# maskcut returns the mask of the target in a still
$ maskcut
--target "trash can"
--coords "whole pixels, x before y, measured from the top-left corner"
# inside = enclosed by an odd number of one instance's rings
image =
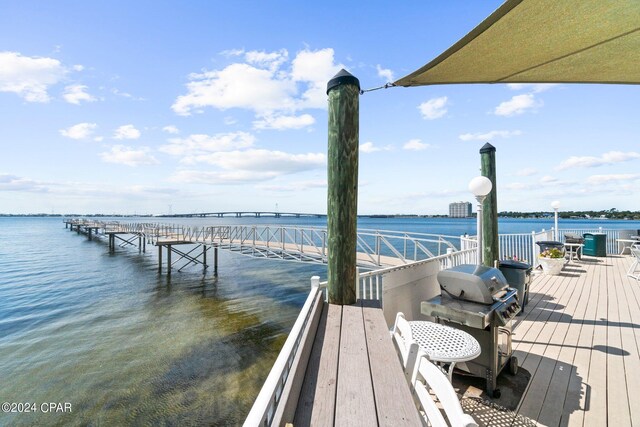
[[[501,260],[499,263],[499,269],[503,274],[511,287],[517,290],[518,300],[521,306],[521,310],[518,315],[524,314],[524,309],[528,301],[529,287],[531,279],[532,266],[523,262],[512,260]]]
[[[602,233],[584,233],[584,240],[583,255],[586,255],[600,257],[607,257],[606,248],[606,234]]]
[[[540,249],[540,253],[541,253],[548,249],[556,248],[562,252],[564,255],[565,251],[563,242],[555,241],[537,241],[536,244],[538,245]]]

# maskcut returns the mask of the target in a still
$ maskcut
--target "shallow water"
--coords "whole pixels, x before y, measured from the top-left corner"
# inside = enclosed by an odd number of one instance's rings
[[[157,274],[157,261],[152,253],[140,254],[135,250],[118,248],[115,254],[109,254],[105,241],[90,241],[65,229],[60,219],[26,218],[2,219],[0,223],[0,375],[1,381],[0,402],[37,403],[36,413],[0,413],[0,425],[235,425],[243,421],[307,295],[309,279],[314,274],[326,276],[324,266],[258,260],[220,251],[219,275],[193,268],[167,276]],[[72,413],[43,413],[39,407],[46,402],[71,403]]]
[[[156,254],[151,245],[145,255],[132,248],[119,248],[111,255],[104,240],[90,240],[66,229],[60,218],[0,218],[0,402],[36,403],[35,413],[0,413],[0,425],[241,425],[308,293],[310,276],[319,275],[326,279],[326,266],[249,258],[220,250],[218,276],[193,266],[170,276],[158,274]],[[358,220],[361,228],[410,231],[458,236],[476,231],[474,219],[362,219]],[[171,220],[187,225],[274,223],[310,225],[324,225],[325,219],[223,218]],[[500,220],[500,233],[528,232],[552,227],[552,219],[540,220]],[[640,228],[640,223],[624,221],[562,221],[561,228]],[[70,403],[72,412],[51,413],[42,411],[42,403]]]

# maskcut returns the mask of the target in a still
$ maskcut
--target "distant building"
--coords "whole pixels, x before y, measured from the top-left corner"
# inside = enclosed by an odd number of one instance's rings
[[[449,217],[454,218],[466,218],[472,216],[472,204],[469,202],[455,202],[449,204]]]

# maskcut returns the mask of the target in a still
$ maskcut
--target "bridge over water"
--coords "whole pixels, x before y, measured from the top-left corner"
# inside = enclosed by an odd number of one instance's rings
[[[253,217],[257,218],[264,217],[272,217],[276,218],[285,217],[293,217],[297,218],[308,217],[319,218],[326,217],[326,214],[307,213],[287,212],[263,211],[223,211],[225,212],[187,213],[177,214],[155,215],[158,217],[177,218],[176,217],[184,218],[201,217],[220,217]]]

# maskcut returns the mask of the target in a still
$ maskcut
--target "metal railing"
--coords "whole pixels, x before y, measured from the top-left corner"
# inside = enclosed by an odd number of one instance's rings
[[[312,319],[311,315],[314,308],[314,304],[319,291],[319,277],[315,276],[311,278],[311,290],[292,328],[253,405],[243,425],[249,427],[272,425],[277,408],[281,400],[285,385],[293,367],[294,360],[302,342],[304,332]]]
[[[305,262],[327,263],[328,244],[327,229],[322,227],[281,226],[259,225],[232,225],[191,227],[173,224],[151,223],[129,223],[97,221],[78,219],[73,223],[85,226],[89,225],[101,227],[103,232],[129,233],[143,235],[147,242],[156,244],[162,241],[172,241],[211,245],[254,257],[275,258]],[[458,237],[416,233],[359,229],[357,235],[358,264],[363,267],[375,267],[404,264],[435,257],[457,248],[454,242]]]

